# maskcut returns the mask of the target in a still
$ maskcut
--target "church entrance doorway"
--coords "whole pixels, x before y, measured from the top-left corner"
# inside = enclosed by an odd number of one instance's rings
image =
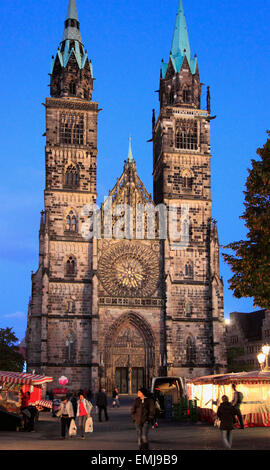
[[[107,389],[117,387],[120,394],[136,395],[140,387],[148,387],[153,376],[154,358],[154,347],[152,337],[146,328],[141,328],[145,325],[139,322],[140,319],[134,314],[129,314],[116,323],[114,331],[110,336],[106,347],[105,366],[105,372]]]

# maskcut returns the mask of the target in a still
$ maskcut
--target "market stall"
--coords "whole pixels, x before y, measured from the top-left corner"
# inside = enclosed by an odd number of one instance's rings
[[[18,430],[21,425],[23,415],[21,411],[31,406],[41,409],[43,396],[45,396],[45,388],[47,383],[53,381],[53,378],[40,375],[25,373],[5,371],[0,371],[0,429],[13,430]],[[51,408],[51,404],[47,401],[46,407]]]
[[[223,374],[201,377],[191,380],[187,384],[189,398],[197,401],[199,419],[210,423],[214,423],[218,407],[221,403],[221,399],[223,395],[227,395],[232,402],[233,395],[232,384],[236,385],[238,391],[243,394],[243,400],[241,404],[241,411],[245,427],[265,426],[270,427],[270,372],[260,371],[254,371],[252,372],[245,372],[239,373]]]

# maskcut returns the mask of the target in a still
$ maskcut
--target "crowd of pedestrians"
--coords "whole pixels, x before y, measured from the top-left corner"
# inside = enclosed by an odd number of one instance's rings
[[[85,437],[85,432],[93,432],[93,420],[91,414],[97,408],[97,418],[100,423],[104,418],[106,422],[109,420],[108,411],[108,400],[105,388],[101,388],[97,394],[93,398],[91,391],[80,391],[69,395],[63,398],[59,409],[55,416],[60,417],[61,425],[61,437],[64,439],[67,435],[71,437],[78,434],[83,440]],[[158,427],[158,419],[161,409],[160,404],[160,396],[149,393],[147,389],[143,387],[138,390],[131,409],[131,418],[134,423],[137,434],[138,450],[145,450],[149,449],[149,440],[148,438],[150,426],[153,429]],[[237,391],[236,386],[232,384],[233,396],[231,403],[226,395],[222,396],[221,402],[218,406],[217,413],[218,428],[220,429],[223,446],[229,450],[232,446],[232,432],[238,419],[241,429],[244,429],[243,419],[240,410],[240,406],[243,399],[243,395]],[[112,408],[120,407],[119,391],[116,387],[112,393]],[[26,420],[27,424],[29,427],[29,421]]]

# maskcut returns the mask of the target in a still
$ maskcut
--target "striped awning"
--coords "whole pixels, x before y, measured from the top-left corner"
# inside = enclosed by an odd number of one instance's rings
[[[7,371],[0,371],[0,383],[9,383],[25,385],[40,385],[48,382],[52,382],[54,378],[41,375],[37,375],[28,373],[23,373]]]
[[[46,408],[52,408],[52,401],[50,400],[39,400],[35,402],[35,406],[42,406]]]
[[[189,381],[190,384],[198,385],[209,384],[224,385],[233,383],[237,384],[266,384],[266,383],[270,384],[270,371],[253,371],[251,372],[232,373],[224,374],[220,374],[216,375],[199,377]]]

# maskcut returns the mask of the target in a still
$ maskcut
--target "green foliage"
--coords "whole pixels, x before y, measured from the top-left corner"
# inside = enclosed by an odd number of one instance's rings
[[[16,344],[18,340],[11,328],[4,329],[0,328],[0,370],[5,371],[22,371],[24,363],[24,359],[22,355],[18,352],[18,348]]]
[[[245,224],[248,230],[247,240],[232,243],[224,248],[234,251],[235,255],[223,254],[224,259],[230,266],[234,275],[229,281],[230,289],[234,291],[235,298],[248,297],[253,297],[255,306],[266,308],[270,308],[270,197],[270,139],[268,138],[266,143],[262,149],[258,149],[257,153],[260,158],[259,160],[252,160],[252,169],[250,169],[246,184],[245,199],[245,211],[241,218],[245,220]]]

